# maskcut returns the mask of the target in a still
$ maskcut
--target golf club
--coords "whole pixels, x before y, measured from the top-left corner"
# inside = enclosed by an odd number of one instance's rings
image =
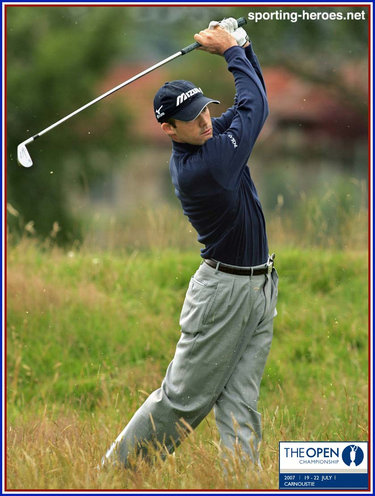
[[[19,144],[17,148],[17,160],[20,165],[27,168],[31,167],[34,164],[27,149],[27,145],[48,132],[82,111],[117,91],[145,75],[162,66],[180,56],[192,51],[200,46],[199,42],[194,42],[179,51],[156,64],[125,81],[96,98],[43,130]],[[242,17],[237,20],[238,27],[242,26],[247,23],[246,18]]]

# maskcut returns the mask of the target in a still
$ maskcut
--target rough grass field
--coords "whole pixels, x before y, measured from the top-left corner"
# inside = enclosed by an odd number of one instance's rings
[[[365,252],[347,250],[280,248],[277,252],[277,267],[280,278],[278,313],[275,323],[274,340],[262,383],[259,407],[263,417],[262,472],[255,473],[240,466],[235,458],[229,476],[224,477],[219,460],[218,438],[213,417],[209,416],[172,456],[152,467],[140,463],[136,472],[114,470],[99,472],[96,468],[103,454],[140,404],[152,390],[159,386],[179,336],[178,317],[190,277],[200,262],[198,251],[155,250],[124,252],[81,250],[66,252],[56,249],[39,247],[35,241],[26,239],[8,248],[7,261],[7,489],[266,489],[276,489],[278,485],[278,442],[284,440],[368,440],[368,399],[367,256]]]

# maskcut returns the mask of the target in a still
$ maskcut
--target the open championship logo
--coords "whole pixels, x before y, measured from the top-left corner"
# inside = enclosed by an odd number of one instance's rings
[[[345,464],[350,467],[355,467],[361,464],[364,458],[364,454],[362,449],[358,446],[353,444],[348,446],[343,450],[342,454],[342,458]]]
[[[288,490],[293,489],[297,490],[308,489],[312,490],[337,489],[350,490],[369,489],[368,444],[367,442],[349,440],[337,442],[303,441],[279,442],[279,489]]]

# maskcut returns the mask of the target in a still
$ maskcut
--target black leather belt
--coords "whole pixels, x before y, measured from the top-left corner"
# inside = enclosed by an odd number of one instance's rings
[[[210,259],[204,259],[205,263],[211,267],[219,271],[235,275],[250,276],[264,275],[272,272],[274,265],[274,261],[275,255],[273,254],[269,259],[267,263],[262,267],[236,267],[229,265]]]

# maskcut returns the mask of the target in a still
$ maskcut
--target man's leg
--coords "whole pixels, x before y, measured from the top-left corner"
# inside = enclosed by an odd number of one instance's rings
[[[175,355],[169,366],[161,387],[150,395],[118,437],[106,455],[107,460],[119,460],[122,464],[127,465],[128,455],[134,451],[148,453],[144,443],[163,444],[171,453],[181,440],[181,433],[178,425],[182,418],[194,429],[209,412],[232,374],[245,348],[248,339],[246,325],[253,306],[263,305],[258,296],[259,290],[255,296],[252,288],[256,279],[264,280],[264,275],[252,278],[225,274],[202,264],[190,282],[180,317],[181,337],[177,345]]]
[[[261,439],[261,416],[257,409],[260,384],[271,345],[273,333],[273,320],[277,296],[277,275],[275,271],[268,279],[263,288],[264,307],[265,311],[263,315],[256,315],[255,308],[249,320],[247,329],[250,339],[237,365],[214,406],[215,417],[222,442],[224,446],[232,451],[236,451],[236,446],[240,448],[244,454],[249,455],[255,464],[259,464],[259,443]]]

